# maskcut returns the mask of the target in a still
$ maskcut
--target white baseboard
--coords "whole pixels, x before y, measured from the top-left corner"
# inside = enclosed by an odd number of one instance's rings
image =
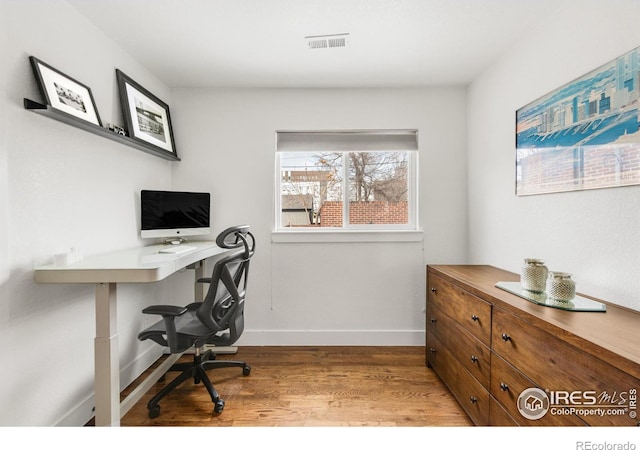
[[[77,404],[58,421],[51,426],[64,427],[73,427],[84,426],[94,415],[94,410],[93,410],[95,403],[93,394],[91,394],[78,404]]]
[[[369,346],[425,346],[425,330],[250,330],[246,330],[236,344],[238,347],[247,346]]]
[[[209,350],[209,349],[213,351],[217,354],[233,354],[237,353],[238,346],[216,346],[208,344],[205,344],[202,349],[204,351]],[[186,354],[194,354],[196,350],[190,349],[183,353]],[[165,351],[165,355],[169,353],[168,351]]]
[[[120,370],[120,385],[122,390],[135,380],[161,356],[161,347],[153,346],[144,352],[135,360]],[[94,393],[93,390],[87,397],[70,409],[68,413],[51,426],[84,426],[94,415],[94,408],[95,404]]]

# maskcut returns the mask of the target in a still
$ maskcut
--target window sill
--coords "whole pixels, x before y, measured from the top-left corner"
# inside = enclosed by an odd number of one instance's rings
[[[355,242],[421,242],[424,234],[422,230],[318,230],[291,231],[271,231],[271,243],[338,243],[342,242],[346,243]]]

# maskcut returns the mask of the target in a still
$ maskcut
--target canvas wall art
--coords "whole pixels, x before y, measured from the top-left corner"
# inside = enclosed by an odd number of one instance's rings
[[[640,47],[621,56],[517,110],[516,115],[516,194],[521,196],[557,192],[616,187],[640,184],[640,140],[638,111],[640,92]]]

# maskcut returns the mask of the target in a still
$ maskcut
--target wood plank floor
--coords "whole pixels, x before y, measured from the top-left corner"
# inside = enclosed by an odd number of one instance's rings
[[[223,413],[215,413],[209,396],[203,385],[186,382],[160,402],[161,410],[159,418],[149,419],[146,402],[178,373],[169,372],[165,381],[158,382],[122,419],[121,426],[243,426],[258,427],[367,426],[466,426],[472,423],[434,372],[424,365],[424,347],[240,347],[236,355],[219,355],[217,359],[238,359],[246,361],[252,368],[251,375],[244,377],[240,368],[216,369],[207,373],[226,404]],[[135,382],[124,391],[124,396],[136,386]]]

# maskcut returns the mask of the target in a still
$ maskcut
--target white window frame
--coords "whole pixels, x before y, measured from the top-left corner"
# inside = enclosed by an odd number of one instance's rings
[[[418,163],[417,130],[350,130],[346,131],[278,131],[276,137],[274,201],[272,242],[366,242],[397,241],[422,241],[423,233],[419,227],[418,212]],[[342,183],[343,227],[283,227],[280,222],[282,217],[281,206],[281,155],[286,152],[318,152],[320,151],[343,153],[343,179]],[[387,152],[400,151],[408,153],[408,224],[349,224],[348,159],[346,155],[351,152],[367,152]]]

